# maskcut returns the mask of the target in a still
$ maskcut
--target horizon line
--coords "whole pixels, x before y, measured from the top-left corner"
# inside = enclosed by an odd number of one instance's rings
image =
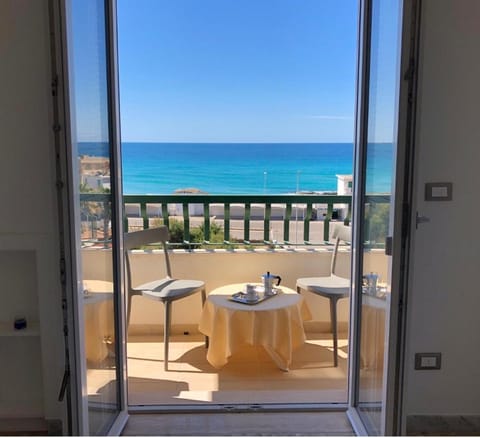
[[[138,143],[152,143],[185,144],[226,144],[224,143],[233,144],[309,144],[332,143],[341,143],[339,144],[348,143],[353,143],[353,141],[335,141],[331,142],[325,141],[142,141],[124,140],[120,141],[129,143],[133,142]]]
[[[121,143],[146,143],[183,144],[322,144],[326,143],[331,144],[353,144],[353,141],[153,141],[125,140],[121,140]],[[82,140],[77,143],[108,143],[108,141],[102,140],[103,141],[95,140]],[[381,143],[389,143],[387,142],[378,142]]]

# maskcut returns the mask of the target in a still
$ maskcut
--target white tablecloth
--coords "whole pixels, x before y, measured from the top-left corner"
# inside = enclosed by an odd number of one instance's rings
[[[113,282],[97,280],[83,280],[83,288],[88,290],[83,299],[84,307],[85,347],[85,353],[88,361],[96,363],[100,362],[107,357],[109,350],[109,345],[113,346],[115,330],[114,323],[113,292]]]
[[[383,373],[384,361],[384,354],[386,346],[385,331],[386,313],[387,309],[390,304],[389,295],[385,298],[379,298],[374,296],[362,295],[362,310],[361,331],[360,350],[361,368],[365,369],[376,370]]]
[[[207,359],[212,366],[219,368],[225,365],[230,357],[240,347],[246,344],[263,346],[280,369],[287,371],[292,361],[292,352],[306,341],[303,322],[311,318],[311,314],[302,296],[289,288],[280,287],[282,293],[255,305],[250,305],[234,302],[230,300],[231,295],[243,289],[244,284],[232,284],[215,289],[210,293],[203,309],[199,326],[199,330],[210,338]]]

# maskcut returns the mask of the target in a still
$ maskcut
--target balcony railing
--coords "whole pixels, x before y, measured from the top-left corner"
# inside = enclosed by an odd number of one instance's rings
[[[196,212],[203,217],[204,240],[201,244],[210,244],[211,222],[219,220],[223,222],[223,244],[240,243],[248,245],[282,243],[288,245],[296,244],[290,239],[290,222],[300,220],[303,224],[303,244],[312,244],[310,237],[311,221],[317,219],[320,211],[319,205],[324,205],[325,213],[323,217],[323,230],[324,240],[328,240],[330,221],[338,214],[338,210],[334,210],[334,206],[339,206],[343,211],[344,221],[347,225],[350,220],[351,196],[323,195],[179,195],[147,196],[125,195],[124,200],[125,204],[139,204],[144,227],[147,228],[149,224],[148,205],[156,204],[161,206],[161,216],[164,222],[168,227],[171,217],[168,205],[181,205],[181,219],[184,225],[184,244],[190,243],[190,220],[192,215],[191,206],[196,206],[200,212]],[[263,222],[263,241],[253,242],[251,238],[251,220],[259,220]],[[274,242],[270,232],[272,220],[279,220],[283,222],[283,237],[282,242]],[[231,226],[232,220],[243,220],[243,240],[231,241]]]
[[[124,231],[132,229],[129,218],[136,217],[136,227],[145,229],[155,225],[155,218],[169,227],[174,219],[183,223],[183,242],[170,243],[171,247],[179,246],[192,248],[196,246],[233,244],[256,245],[314,245],[323,244],[329,240],[331,220],[339,220],[346,224],[350,222],[352,197],[348,195],[293,194],[285,195],[218,195],[196,194],[175,194],[171,195],[124,195]],[[91,202],[104,207],[99,208],[97,214],[89,214],[83,211],[83,218],[89,230],[94,230],[91,220],[96,220],[104,229],[103,236],[88,236],[93,240],[105,242],[108,240],[107,224],[110,209],[105,207],[109,201],[109,194],[84,193],[79,196],[83,206],[87,206]],[[371,195],[366,198],[372,213],[377,205],[390,203],[390,195]],[[191,235],[193,223],[201,224],[203,231],[203,240],[199,242],[192,242]],[[214,244],[211,240],[213,223],[221,225],[223,230],[223,240]],[[271,237],[272,223],[282,223],[283,237],[280,241]],[[302,240],[292,239],[291,223],[300,224]],[[263,239],[252,239],[252,223],[261,227]],[[232,238],[232,222],[243,229],[243,236]],[[320,233],[316,232],[312,240],[312,221],[320,227]],[[367,215],[367,222],[372,215]]]

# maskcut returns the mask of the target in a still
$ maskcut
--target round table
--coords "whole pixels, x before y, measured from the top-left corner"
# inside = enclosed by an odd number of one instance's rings
[[[109,353],[109,345],[113,344],[115,336],[113,296],[113,283],[108,281],[96,280],[83,280],[83,286],[85,291],[83,296],[84,310],[85,344],[85,351],[86,357],[89,362],[98,363],[105,359]]]
[[[276,287],[280,290],[278,294],[254,305],[235,302],[231,300],[232,294],[244,290],[245,283],[238,283],[220,287],[210,292],[202,312],[199,326],[199,330],[209,337],[209,346],[207,354],[207,360],[213,367],[220,368],[228,362],[229,357],[243,345],[262,346],[281,370],[287,371],[292,361],[292,352],[304,343],[306,339],[303,325],[303,321],[311,319],[311,314],[302,296],[293,290],[283,286]]]

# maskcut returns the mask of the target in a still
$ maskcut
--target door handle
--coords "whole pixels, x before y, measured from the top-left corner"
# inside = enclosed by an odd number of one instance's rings
[[[416,214],[416,227],[418,230],[418,225],[421,224],[430,222],[430,218],[422,215],[419,215],[418,211]]]

